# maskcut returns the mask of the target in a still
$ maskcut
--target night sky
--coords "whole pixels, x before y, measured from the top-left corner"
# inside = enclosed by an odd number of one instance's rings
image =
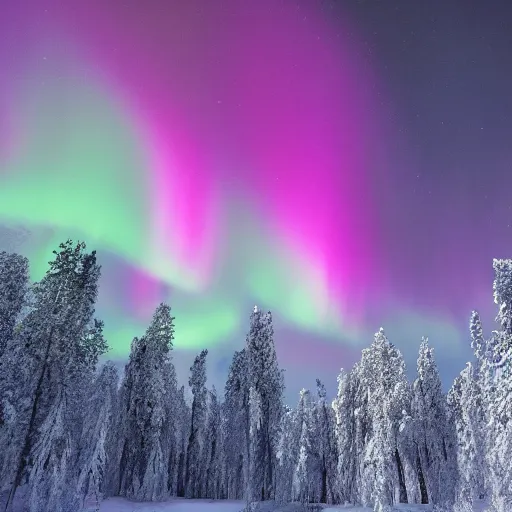
[[[287,397],[292,402],[301,387],[312,387],[319,376],[333,395],[340,367],[350,368],[380,326],[403,352],[412,378],[421,336],[430,337],[446,388],[470,357],[467,323],[472,308],[481,311],[487,335],[495,327],[492,297],[492,258],[512,257],[512,6],[506,1],[349,0],[334,2],[315,0],[89,0],[3,0],[0,21],[0,249],[17,250],[31,258],[33,280],[40,279],[57,244],[66,238],[81,239],[98,252],[103,271],[97,314],[105,321],[111,359],[125,363],[133,335],[142,335],[158,302],[169,301],[176,317],[175,363],[182,383],[196,352],[208,347],[210,383],[222,388],[233,351],[243,347],[253,304],[273,312],[278,358],[286,371]]]

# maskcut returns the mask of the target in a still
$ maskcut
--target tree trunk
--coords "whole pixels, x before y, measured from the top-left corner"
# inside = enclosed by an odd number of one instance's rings
[[[183,451],[179,456],[177,482],[177,496],[180,497],[184,497],[185,495],[185,488],[183,475],[185,462],[185,455]]]
[[[14,498],[18,487],[20,486],[23,474],[28,464],[28,460],[32,447],[32,438],[34,434],[35,423],[40,399],[42,395],[42,385],[47,369],[49,354],[53,339],[53,334],[54,328],[52,327],[50,331],[48,343],[46,349],[41,372],[39,377],[37,383],[32,404],[31,414],[29,424],[25,436],[22,450],[20,454],[14,479],[5,507],[5,512],[12,512]]]
[[[126,481],[126,476],[127,456],[128,458],[127,451],[127,440],[124,440],[123,447],[120,462],[119,479],[118,484],[117,495],[123,496],[125,492],[123,488]]]
[[[327,471],[325,463],[325,455],[322,456],[323,461],[322,476],[322,485],[321,490],[320,503],[326,503],[327,495]]]
[[[269,432],[269,417],[267,416],[266,438],[267,450],[267,476],[265,484],[266,488],[265,491],[266,499],[270,500],[273,499],[273,490],[272,486],[273,476],[273,462],[271,442]]]
[[[421,503],[423,504],[427,504],[429,503],[426,483],[424,478],[419,451],[419,449],[418,448],[417,459],[417,471],[419,484],[420,488],[421,498]]]
[[[406,489],[404,473],[403,467],[399,453],[397,447],[395,450],[395,455],[397,466],[399,482],[399,503],[408,503],[407,489]]]
[[[193,483],[195,483],[191,481],[190,469],[193,443],[195,442],[195,414],[197,405],[195,396],[192,403],[191,428],[187,448],[186,456],[185,471],[185,479],[184,483],[185,491],[185,495],[189,498],[193,498],[193,489],[191,489]]]

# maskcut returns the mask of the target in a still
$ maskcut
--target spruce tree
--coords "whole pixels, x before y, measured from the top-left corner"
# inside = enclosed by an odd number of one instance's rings
[[[2,251],[0,254],[0,357],[1,359],[8,341],[12,338],[15,324],[19,316],[24,305],[28,286],[28,270],[29,266],[28,261],[25,257],[17,254],[12,254]]]
[[[108,469],[112,466],[113,447],[116,434],[114,430],[116,416],[118,412],[117,396],[118,374],[116,366],[110,360],[103,365],[91,388],[91,393],[85,403],[86,415],[81,435],[79,449],[75,463],[78,470],[77,491],[82,504],[88,496],[94,496],[97,506],[103,497],[113,494],[113,489],[109,489]]]
[[[17,390],[17,419],[8,456],[13,470],[11,488],[5,510],[12,509],[14,496],[24,477],[28,475],[30,486],[30,508],[41,512],[65,510],[70,504],[69,466],[74,441],[70,430],[70,421],[73,416],[74,392],[73,382],[83,373],[91,370],[90,365],[94,364],[104,345],[90,346],[86,335],[93,316],[100,270],[96,262],[95,252],[87,253],[85,243],[74,244],[69,240],[61,245],[44,278],[34,289],[34,304],[6,349],[15,355],[9,368],[11,377],[16,376],[20,385]]]
[[[121,400],[123,411],[123,445],[121,451],[121,468],[119,490],[121,495],[140,500],[152,500],[161,499],[167,495],[169,454],[164,452],[164,447],[168,446],[166,437],[165,426],[168,420],[167,416],[168,386],[168,365],[174,334],[174,326],[170,308],[167,304],[162,303],[157,307],[150,325],[142,338],[133,340],[129,363],[126,367]]]
[[[499,311],[496,319],[502,328],[493,332],[491,338],[487,343],[486,357],[484,361],[484,368],[481,372],[486,380],[483,388],[485,392],[486,418],[487,422],[486,429],[487,438],[486,443],[486,459],[489,476],[488,481],[493,512],[507,512],[512,509],[512,467],[510,463],[512,455],[512,416],[510,412],[512,408],[512,339],[511,320],[512,312],[511,308],[512,296],[512,260],[494,260],[493,264],[495,275],[493,286],[495,303],[499,306]]]
[[[351,373],[342,369],[337,377],[338,385],[337,395],[332,404],[332,408],[335,418],[335,428],[334,433],[337,455],[336,502],[343,503],[347,502],[354,503],[363,503],[358,479],[360,462],[359,458],[364,451],[364,444],[366,439],[367,425],[366,405],[356,402],[357,398],[365,398],[368,394],[356,395],[357,385],[357,366]]]
[[[428,339],[424,338],[420,346],[417,364],[417,377],[413,384],[412,413],[414,429],[414,439],[416,450],[418,478],[421,494],[421,503],[430,503],[441,504],[449,500],[449,492],[445,487],[450,476],[448,470],[449,462],[446,405],[446,400],[442,390],[441,382],[434,356],[433,350],[428,343]]]
[[[215,387],[208,393],[208,400],[207,423],[205,439],[204,462],[204,466],[206,469],[205,480],[204,497],[214,499],[219,497],[220,464],[221,464],[220,452],[221,444],[221,415],[220,408]]]
[[[179,390],[177,396],[175,418],[177,447],[175,476],[174,478],[176,491],[176,495],[180,497],[185,497],[186,462],[188,442],[190,433],[191,417],[192,417],[191,410],[185,399],[185,388],[183,385]]]
[[[284,388],[283,377],[278,365],[273,338],[273,328],[271,312],[264,313],[255,307],[250,320],[250,328],[246,340],[246,349],[248,369],[249,403],[249,457],[248,461],[249,469],[249,476],[246,482],[248,486],[246,495],[249,501],[269,500],[275,498],[275,491],[273,487],[274,475],[277,460],[276,454],[279,437],[280,422],[282,411],[282,396]]]
[[[14,399],[18,385],[16,379],[9,379],[8,376],[13,376],[8,368],[13,364],[14,353],[12,343],[9,350],[5,352],[6,345],[13,339],[15,324],[19,317],[26,300],[28,284],[28,260],[20,255],[0,252],[0,480],[6,480],[2,478],[3,473],[5,449],[10,442],[8,435],[11,427],[5,423],[11,424],[15,416],[15,406]]]
[[[320,466],[320,486],[319,501],[322,503],[334,503],[334,493],[337,459],[336,446],[334,440],[334,410],[326,405],[326,390],[324,384],[317,378],[317,400],[314,409],[315,427],[317,432],[318,440],[316,446],[318,451],[317,455]]]
[[[185,478],[185,495],[189,498],[199,498],[204,496],[204,469],[202,465],[204,458],[207,414],[206,363],[207,350],[203,350],[195,359],[190,371],[189,386],[191,387],[193,398],[191,416],[190,431],[187,448]]]
[[[227,495],[229,499],[243,499],[248,477],[249,464],[248,460],[249,454],[249,411],[248,407],[249,401],[249,388],[246,349],[234,353],[225,387],[223,412],[225,417],[224,432],[226,451],[226,481]]]

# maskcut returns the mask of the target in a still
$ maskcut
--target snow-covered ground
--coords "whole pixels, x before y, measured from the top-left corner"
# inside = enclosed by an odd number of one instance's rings
[[[99,511],[102,512],[240,512],[244,509],[245,503],[241,501],[223,501],[174,499],[169,501],[158,503],[137,503],[121,498],[111,498],[104,501],[101,505]],[[372,512],[372,508],[350,505],[340,505],[336,506],[324,506],[323,512]],[[393,506],[393,510],[397,512],[431,512],[431,505],[402,505]],[[302,512],[302,507],[295,505],[289,504],[273,509],[273,512]],[[484,503],[480,503],[474,508],[475,512],[482,512],[486,509]],[[91,507],[90,512],[96,510]]]
[[[119,497],[105,499],[100,505],[99,512],[243,512],[246,502],[240,501],[208,500],[204,499],[193,500],[176,498],[163,502],[135,502]],[[303,512],[304,510],[299,504],[289,504],[278,506],[273,506],[268,502],[259,507],[257,512]],[[373,512],[372,508],[350,505],[322,505],[322,512]],[[393,512],[431,512],[431,505],[402,504],[393,506]],[[27,510],[20,500],[16,500],[15,512],[23,512]],[[484,502],[475,505],[474,512],[484,512],[487,508]],[[93,512],[97,510],[93,503],[90,501],[83,512]],[[3,510],[5,496],[0,495],[0,510]],[[22,487],[19,498],[23,498],[24,492]]]
[[[245,503],[241,501],[226,501],[194,500],[176,499],[159,503],[137,503],[121,498],[110,498],[101,503],[100,512],[240,512],[244,509]],[[347,505],[341,506],[327,506],[323,508],[323,512],[372,512],[371,508]],[[430,506],[418,505],[401,505],[396,507],[396,512],[428,512],[431,510]],[[288,504],[271,509],[275,512],[300,512],[303,510],[300,505]],[[91,512],[95,509],[91,508]]]
[[[102,502],[100,508],[100,512],[204,512],[241,512],[244,507],[244,502],[238,501],[223,501],[176,499],[164,502],[152,503],[141,503],[133,502],[123,498],[109,498]],[[91,507],[91,512],[95,509]]]

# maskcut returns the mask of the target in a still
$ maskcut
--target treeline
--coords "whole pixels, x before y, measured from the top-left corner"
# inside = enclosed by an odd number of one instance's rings
[[[500,329],[485,339],[478,314],[473,312],[469,326],[474,358],[457,378],[446,396],[443,392],[433,352],[425,338],[420,345],[416,380],[409,384],[402,355],[380,329],[353,369],[339,373],[337,398],[329,405],[323,384],[318,379],[315,393],[303,389],[295,409],[283,403],[284,379],[276,357],[271,313],[253,309],[244,348],[234,354],[223,394],[206,385],[207,350],[203,350],[193,361],[188,382],[193,399],[187,400],[184,386],[178,384],[172,358],[174,322],[169,305],[160,303],[144,336],[132,340],[130,356],[120,383],[116,368],[110,361],[98,368],[99,357],[109,349],[103,335],[103,322],[93,317],[100,271],[94,251],[88,254],[85,244],[68,241],[60,246],[43,280],[30,286],[27,259],[17,254],[0,253],[0,478],[5,510],[12,511],[16,495],[22,495],[31,512],[68,512],[81,509],[87,497],[123,496],[140,501],[157,501],[173,496],[196,498],[261,500],[364,504],[383,512],[396,503],[432,503],[438,511],[470,511],[476,499],[487,498],[495,512],[512,511],[512,375],[508,368],[512,357],[512,260],[494,260],[494,291]]]

